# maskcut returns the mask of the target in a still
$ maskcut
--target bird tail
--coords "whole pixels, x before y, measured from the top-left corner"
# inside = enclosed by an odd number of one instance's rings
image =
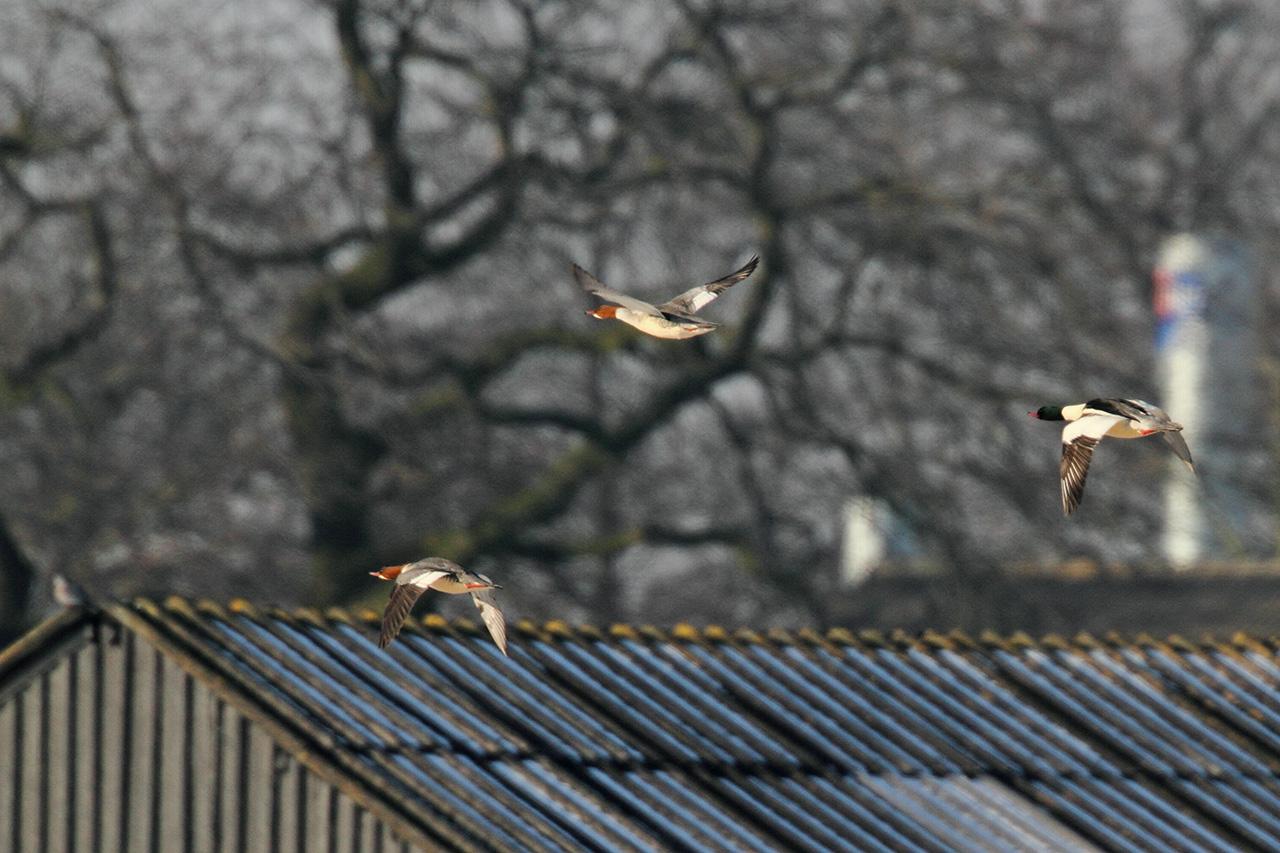
[[[1185,440],[1181,434],[1181,425],[1174,425],[1178,429],[1162,431],[1161,436],[1176,456],[1186,464],[1193,474],[1197,472],[1190,452]]]

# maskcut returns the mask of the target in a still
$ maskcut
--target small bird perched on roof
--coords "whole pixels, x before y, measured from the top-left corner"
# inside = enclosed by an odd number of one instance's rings
[[[378,646],[383,649],[398,635],[404,622],[417,599],[428,589],[450,594],[470,593],[475,604],[497,647],[506,655],[507,645],[504,616],[494,601],[491,590],[503,588],[484,575],[467,571],[452,561],[437,557],[428,557],[412,563],[389,566],[368,574],[384,580],[394,581],[395,585],[383,616]]]
[[[651,336],[674,340],[692,338],[711,331],[719,325],[697,317],[696,312],[710,303],[730,287],[751,275],[758,266],[759,256],[753,256],[744,266],[727,276],[693,288],[674,298],[657,306],[612,290],[576,264],[572,268],[576,279],[586,291],[614,305],[601,305],[584,313],[599,319],[617,319]]]
[[[80,587],[61,574],[54,574],[51,581],[53,601],[61,607],[83,607],[89,604],[88,594]]]
[[[1068,422],[1062,433],[1063,448],[1060,469],[1061,496],[1064,513],[1069,516],[1080,504],[1093,450],[1103,437],[1130,439],[1159,434],[1177,456],[1195,473],[1195,468],[1188,446],[1181,435],[1182,425],[1172,421],[1162,409],[1148,402],[1133,399],[1099,398],[1084,403],[1065,406],[1043,406],[1027,415],[1037,419]]]

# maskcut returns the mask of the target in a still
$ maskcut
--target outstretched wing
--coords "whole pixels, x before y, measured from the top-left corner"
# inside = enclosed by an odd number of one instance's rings
[[[1107,430],[1116,422],[1117,417],[1108,415],[1090,415],[1072,422],[1065,427],[1062,434],[1063,449],[1060,465],[1060,485],[1062,506],[1065,514],[1069,516],[1077,509],[1082,499],[1086,479],[1093,451]]]
[[[386,648],[389,644],[399,633],[412,608],[423,592],[425,588],[410,584],[398,584],[393,587],[389,601],[383,615],[378,643],[379,648]]]
[[[572,268],[575,277],[579,284],[588,292],[606,301],[612,302],[635,311],[654,316],[661,317],[661,312],[653,305],[607,288],[597,279],[578,265],[573,263]]]
[[[1060,480],[1061,498],[1064,514],[1069,516],[1077,508],[1082,499],[1084,487],[1093,450],[1098,443],[1097,439],[1083,437],[1070,444],[1064,444],[1060,467]]]
[[[1171,424],[1172,422],[1167,413],[1159,407],[1144,400],[1132,399],[1105,398],[1090,400],[1085,405],[1086,412],[1101,412],[1113,414],[1132,420],[1146,423],[1161,424]]]
[[[490,588],[471,592],[475,604],[480,610],[482,619],[487,627],[495,643],[503,654],[507,655],[507,642],[504,615],[495,602]]]
[[[379,648],[385,648],[399,633],[406,619],[419,597],[437,580],[453,573],[446,570],[423,568],[402,573],[393,587],[389,601],[383,616],[378,644]]]
[[[695,287],[659,306],[659,310],[687,316],[695,315],[697,311],[709,304],[730,287],[751,275],[758,266],[759,256],[753,256],[744,266],[729,275],[706,284]]]
[[[1090,400],[1085,403],[1085,411],[1089,413],[1103,413],[1112,414],[1127,419],[1146,418],[1150,413],[1138,406],[1134,405],[1135,401],[1126,400],[1117,398],[1098,398]]]
[[[1180,459],[1186,464],[1194,475],[1196,470],[1187,444],[1180,431],[1162,431],[1161,436],[1175,454]]]

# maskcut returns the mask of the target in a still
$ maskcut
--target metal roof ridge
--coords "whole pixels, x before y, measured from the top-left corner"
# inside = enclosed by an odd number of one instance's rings
[[[193,605],[190,599],[174,594],[165,598],[163,602],[163,608],[170,611],[179,612],[184,612],[192,616],[197,616],[199,612],[198,605]],[[201,602],[206,608],[211,607],[217,608],[212,602]]]
[[[295,621],[317,627],[325,627],[327,622],[325,614],[317,608],[313,607],[298,607],[288,611],[289,614]],[[350,621],[345,619],[341,620],[334,619],[334,621]]]
[[[767,645],[765,638],[761,634],[754,630],[749,628],[738,628],[731,633],[732,638],[741,643],[755,645]]]
[[[454,633],[459,633],[474,637],[479,637],[487,634],[487,629],[482,631],[479,623],[475,620],[466,616],[459,616],[451,620],[447,620],[440,616],[441,621],[446,625],[448,630]]]
[[[976,651],[981,647],[977,639],[961,629],[956,628],[949,632],[947,635],[954,649],[958,651]]]
[[[539,641],[546,641],[550,639],[548,634],[544,631],[541,625],[531,620],[523,618],[515,622],[514,629],[520,636]]]
[[[0,648],[0,682],[27,662],[47,653],[49,643],[56,638],[72,633],[83,625],[90,624],[101,619],[101,611],[83,607],[68,607],[37,623],[8,645]]]
[[[639,640],[641,636],[639,630],[629,624],[623,623],[612,623],[607,630],[610,637],[615,639],[626,640]]]
[[[823,641],[835,644],[903,649],[923,647],[954,650],[1000,647],[1006,650],[1121,647],[1156,645],[1196,651],[1225,646],[1280,647],[1280,636],[1267,636],[1238,631],[1228,636],[1205,634],[1195,640],[1176,632],[1162,636],[1143,631],[1128,633],[1113,630],[1098,634],[1082,631],[1068,636],[1051,631],[1037,638],[1022,629],[1006,632],[984,629],[975,634],[956,629],[945,631],[929,627],[913,632],[902,629],[851,628],[842,626],[761,627],[746,625],[731,629],[713,622],[700,627],[690,622],[678,622],[666,628],[649,623],[615,622],[603,627],[592,623],[573,624],[563,619],[538,620],[523,618],[510,624],[514,631],[533,638],[569,640],[587,638],[600,642],[614,639],[759,644],[812,644]],[[145,597],[134,598],[125,606],[141,611],[183,610],[194,615],[225,618],[227,614],[246,616],[258,621],[279,615],[321,627],[327,622],[340,622],[354,626],[379,623],[383,613],[365,606],[355,609],[339,606],[317,607],[311,606],[289,607],[259,603],[239,596],[221,604],[209,599],[192,599],[172,594],[161,602]],[[449,619],[434,612],[407,619],[404,626],[425,633],[484,636],[483,626],[474,618],[463,614]],[[0,648],[0,661],[7,650]]]
[[[672,639],[670,632],[664,631],[657,626],[650,623],[644,623],[637,627],[635,630],[639,637],[650,642],[670,642]]]
[[[695,626],[689,623],[681,622],[673,625],[668,633],[669,638],[673,641],[680,640],[688,642],[698,642],[703,639],[702,635]]]
[[[721,626],[713,624],[703,628],[701,633],[704,638],[711,641],[724,644],[730,642],[730,636],[728,631]]]
[[[791,646],[798,645],[798,639],[793,633],[783,628],[770,628],[765,633],[768,642],[776,646]]]
[[[1039,645],[1044,648],[1052,649],[1056,651],[1075,651],[1072,643],[1060,635],[1055,633],[1050,633],[1043,636],[1039,641]]]
[[[932,629],[927,629],[920,634],[919,639],[922,644],[928,648],[942,650],[955,650],[956,644],[950,636],[943,634]]]
[[[358,623],[373,623],[380,619],[380,615],[371,608],[363,607],[354,612],[345,608],[334,606],[325,608],[322,612],[326,620],[346,623],[354,626]]]
[[[587,623],[580,623],[577,627],[575,633],[583,637],[596,641],[603,641],[605,637],[604,633],[598,627],[593,624]]]
[[[563,620],[550,620],[543,623],[542,630],[551,637],[558,639],[573,639],[573,630],[567,622]]]
[[[258,607],[252,602],[244,598],[237,597],[231,599],[228,603],[226,609],[230,612],[239,615],[243,615],[258,619],[262,618]]]
[[[888,633],[887,642],[888,646],[897,650],[905,650],[917,644],[918,639],[902,628],[895,628]]]
[[[1259,638],[1240,632],[1236,632],[1230,639],[1230,645],[1236,649],[1270,654],[1270,650],[1265,643]]]
[[[1079,631],[1071,639],[1071,643],[1076,647],[1081,649],[1090,651],[1104,648],[1104,643],[1090,633],[1083,631]]]

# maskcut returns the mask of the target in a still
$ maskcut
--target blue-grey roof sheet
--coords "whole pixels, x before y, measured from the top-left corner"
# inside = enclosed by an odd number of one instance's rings
[[[1280,848],[1280,661],[1274,644],[1240,636],[1228,642],[1030,638],[827,634],[617,627],[609,631],[558,624],[513,626],[508,659],[472,623],[416,620],[386,651],[377,650],[375,615],[260,610],[240,602],[226,608],[174,599],[162,604],[139,601],[126,610],[327,748],[351,750],[402,812],[442,821],[480,847],[520,849],[683,850],[1206,850]]]

